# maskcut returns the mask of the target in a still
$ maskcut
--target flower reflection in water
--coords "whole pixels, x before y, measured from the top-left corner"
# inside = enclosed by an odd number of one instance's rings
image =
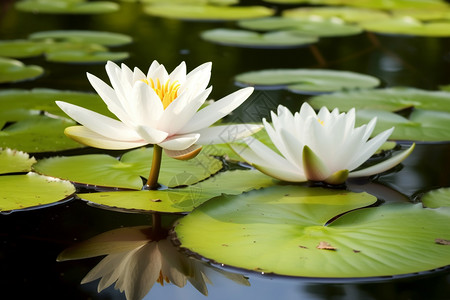
[[[106,255],[83,279],[81,283],[87,283],[99,279],[98,292],[104,290],[115,282],[115,288],[125,293],[127,300],[141,299],[148,293],[156,282],[164,286],[164,282],[173,284],[179,287],[184,287],[188,281],[200,292],[205,295],[209,294],[205,283],[211,283],[208,276],[215,272],[219,273],[237,283],[249,286],[247,278],[242,275],[228,272],[212,266],[202,261],[187,256],[180,252],[171,242],[165,230],[154,230],[149,226],[136,226],[116,229],[103,233],[67,249],[58,256],[57,261],[80,259]]]

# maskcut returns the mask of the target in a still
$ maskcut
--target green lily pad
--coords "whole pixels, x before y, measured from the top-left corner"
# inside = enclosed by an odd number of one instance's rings
[[[356,91],[348,91],[338,92],[331,94],[315,96],[308,101],[314,109],[319,109],[323,106],[330,108],[336,107],[343,111],[347,111],[353,108],[358,109],[371,109],[391,111],[398,111],[412,107],[421,109],[445,111],[450,113],[450,92],[440,91],[430,91],[413,88],[406,88],[397,87],[393,88],[360,90]]]
[[[272,32],[263,34],[251,31],[228,29],[214,29],[202,32],[201,37],[206,40],[212,42],[223,45],[236,46],[251,48],[289,48],[302,46],[314,43],[318,41],[317,37],[302,36],[290,31],[284,31]]]
[[[12,40],[6,41],[0,41],[0,56],[6,57],[23,58],[29,57],[38,56],[43,54],[47,46],[46,44],[40,42],[36,42],[27,40]]]
[[[274,14],[274,10],[263,6],[231,6],[195,5],[163,4],[155,5],[148,5],[144,7],[144,12],[150,15],[162,17],[189,20],[210,20],[215,21],[232,20],[236,20],[252,18],[257,18],[270,16]]]
[[[15,8],[20,11],[36,13],[59,14],[94,14],[109,13],[118,11],[120,7],[117,3],[106,1],[101,1],[89,2],[81,0],[24,0],[16,3]]]
[[[392,12],[393,16],[401,18],[404,17],[411,17],[422,21],[439,20],[450,19],[450,10],[449,8],[447,9],[437,9],[433,10],[427,9],[426,10],[420,9],[407,9],[395,10]]]
[[[172,213],[186,213],[191,211],[196,207],[205,202],[217,196],[224,194],[236,195],[246,191],[270,186],[274,184],[274,179],[255,170],[233,170],[220,173],[204,181],[186,187],[182,187],[174,189],[158,190],[132,191],[121,191],[78,194],[79,197],[92,203],[116,209],[119,208],[123,210]],[[189,180],[189,176],[180,174],[176,180],[183,182]]]
[[[255,86],[255,88],[262,88],[278,89],[285,88],[294,93],[321,93],[337,91],[348,89],[367,88],[371,88],[379,85],[380,81],[374,77],[362,74],[352,72],[321,69],[273,69],[271,70],[265,70],[242,73],[236,76],[235,79],[239,84]]]
[[[72,181],[78,183],[100,186],[113,187],[128,189],[135,189],[140,190],[143,186],[143,179],[149,176],[153,152],[153,148],[140,148],[126,153],[121,157],[120,161],[111,156],[102,154],[94,154],[65,157],[54,157],[38,161],[33,167],[35,171],[42,174]],[[163,155],[161,169],[158,183],[170,187],[172,187],[180,185],[178,178],[183,177],[189,178],[181,184],[189,185],[207,178],[218,171],[222,168],[222,164],[220,160],[214,158],[200,153],[197,157],[191,160],[185,161],[176,160]]]
[[[436,239],[450,240],[448,228],[450,217],[450,208],[425,209],[418,205],[396,203],[350,211],[373,203],[376,198],[368,194],[294,186],[276,186],[236,196],[224,196],[209,201],[178,221],[175,231],[182,247],[211,260],[230,266],[267,273],[295,276],[322,278],[354,278],[399,275],[436,269],[450,264],[450,247],[437,244]],[[348,212],[326,225],[330,218]]]
[[[42,111],[55,115],[68,117],[54,102],[58,100],[67,102],[84,107],[110,117],[115,117],[107,108],[105,104],[97,94],[72,91],[68,91],[40,88],[36,88],[31,90],[15,89],[4,90],[0,91],[0,120],[5,120],[9,122],[17,121],[38,114]]]
[[[44,69],[39,66],[33,65],[25,65],[21,62],[13,59],[5,58],[0,57],[0,83],[13,82],[28,80],[36,78],[44,73]]]
[[[265,18],[250,20],[245,20],[238,22],[239,26],[246,29],[263,31],[284,30],[294,31],[301,35],[320,37],[324,37],[345,36],[358,34],[362,32],[362,28],[356,25],[346,24],[343,20],[338,18],[328,19],[310,17],[306,18],[298,18],[271,17],[269,18]]]
[[[13,150],[8,148],[4,149],[0,148],[0,174],[12,173],[17,172],[26,172],[31,171],[31,167],[36,161],[34,157],[30,158],[28,154],[21,151]]]
[[[99,31],[81,30],[57,30],[53,31],[49,31],[37,32],[30,35],[29,38],[32,41],[44,41],[48,40],[57,41],[68,41],[80,43],[87,43],[98,44],[108,46],[117,46],[127,44],[132,42],[132,38],[128,35],[116,33]]]
[[[164,0],[165,5],[166,4],[170,4],[197,5],[229,5],[238,4],[240,0]],[[124,0],[122,1],[135,2],[139,2],[149,4],[160,4],[163,2],[160,0]]]
[[[442,111],[435,111],[415,109],[410,115],[408,119],[395,113],[377,110],[360,110],[356,112],[356,125],[360,126],[363,124],[367,124],[373,117],[377,117],[377,123],[372,136],[392,127],[395,127],[394,131],[389,139],[396,140],[421,141],[424,142],[435,142],[450,141],[450,131],[447,129],[450,128],[450,113]]]
[[[119,52],[99,51],[93,52],[82,50],[69,50],[65,51],[59,51],[55,52],[47,53],[46,58],[47,60],[52,62],[71,63],[98,63],[108,61],[121,61],[126,59],[130,56],[128,52]]]
[[[444,187],[446,188],[441,188],[430,191],[423,195],[421,200],[424,206],[431,208],[446,207],[450,207],[450,187]]]
[[[339,18],[345,21],[345,22],[356,23],[363,21],[376,20],[388,18],[391,16],[388,13],[380,10],[368,9],[352,7],[324,6],[326,7],[304,7],[284,10],[282,13],[282,16],[288,18],[309,18],[313,16],[326,19]]]
[[[421,21],[411,17],[404,17],[402,18],[396,18],[360,23],[360,26],[364,28],[365,30],[380,33],[388,34],[411,35],[425,36],[436,37],[450,37],[450,21],[435,21],[423,23]]]
[[[0,132],[0,147],[5,148],[11,148],[31,153],[57,151],[79,148],[83,146],[66,137],[63,132],[66,127],[75,125],[75,122],[67,119],[59,118],[51,118],[46,116],[38,115],[15,123],[2,129]]]
[[[36,208],[41,206],[59,202],[71,196],[75,193],[75,188],[70,182],[44,176],[41,176],[31,172],[26,175],[8,175],[0,176],[0,190],[2,191],[0,197],[0,212],[20,210],[32,208]]]

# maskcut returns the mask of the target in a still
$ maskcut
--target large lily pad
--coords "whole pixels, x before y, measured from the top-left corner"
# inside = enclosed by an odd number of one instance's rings
[[[450,141],[450,131],[447,129],[450,128],[450,113],[442,111],[433,111],[416,109],[410,114],[409,118],[406,118],[397,114],[390,112],[375,110],[360,110],[356,112],[357,117],[356,122],[357,126],[368,123],[373,117],[377,117],[377,124],[372,135],[375,135],[383,131],[392,127],[395,127],[394,131],[389,139],[400,140],[431,142],[435,142]]]
[[[421,109],[445,111],[450,112],[450,92],[440,91],[430,91],[413,88],[406,88],[396,87],[394,88],[362,90],[337,92],[332,94],[320,95],[312,98],[308,101],[314,109],[319,109],[323,106],[330,108],[336,107],[343,111],[347,111],[352,108],[361,109],[371,109],[391,111],[398,111],[412,107]]]
[[[42,67],[34,65],[25,65],[21,62],[13,59],[5,58],[0,57],[0,83],[14,82],[33,79],[43,74],[44,70]]]
[[[20,58],[24,58],[29,57],[38,56],[43,54],[47,46],[45,43],[26,40],[5,40],[0,42],[0,56],[9,57]]]
[[[32,41],[43,41],[47,40],[58,41],[68,41],[80,43],[87,43],[98,44],[108,46],[117,46],[127,44],[131,42],[132,38],[128,35],[116,33],[99,31],[81,30],[57,30],[53,31],[49,31],[37,32],[30,35],[29,38]]]
[[[38,115],[17,122],[0,130],[0,147],[6,148],[7,147],[31,153],[57,151],[80,148],[84,146],[66,137],[63,132],[66,127],[75,125],[75,122],[64,118],[52,118],[42,115]]]
[[[350,7],[326,6],[322,7],[304,7],[284,10],[282,13],[282,17],[293,18],[307,18],[313,16],[322,18],[326,19],[339,18],[345,21],[345,22],[356,23],[363,21],[366,22],[372,20],[377,20],[382,19],[389,18],[390,15],[386,12],[379,10]]]
[[[8,148],[4,149],[0,148],[0,174],[12,173],[17,172],[26,172],[31,171],[31,167],[36,161],[34,157],[30,158],[29,154],[21,151],[13,150]]]
[[[109,13],[113,12],[118,11],[120,7],[117,3],[106,1],[97,1],[89,2],[81,0],[24,0],[16,3],[15,8],[21,11],[36,13],[59,14],[94,14]]]
[[[205,202],[213,198],[222,194],[236,195],[249,190],[270,186],[274,184],[274,179],[255,170],[234,170],[220,173],[206,180],[193,185],[173,189],[137,191],[121,191],[78,194],[79,197],[92,203],[111,208],[134,211],[146,211],[170,213],[186,213],[191,211],[196,207]],[[182,183],[188,181],[190,177],[180,174],[176,180]]]
[[[353,72],[321,69],[273,69],[271,70],[265,70],[242,73],[236,76],[235,79],[239,84],[255,86],[256,88],[277,89],[285,88],[296,93],[320,93],[338,91],[347,89],[370,88],[377,86],[380,82],[377,78],[370,76]]]
[[[114,117],[114,115],[109,111],[104,103],[97,94],[72,91],[68,91],[40,88],[36,88],[31,90],[15,89],[4,90],[0,91],[0,120],[4,120],[10,122],[17,121],[30,116],[38,114],[43,111],[60,116],[67,116],[55,103],[55,101],[63,101],[84,107],[110,117]]]
[[[202,5],[190,5],[168,4],[162,4],[156,5],[149,5],[144,7],[144,12],[150,15],[169,18],[189,20],[209,20],[213,21],[232,20],[236,20],[252,18],[266,17],[274,14],[274,10],[263,6],[224,6]]]
[[[41,176],[31,172],[26,175],[8,175],[0,176],[0,188],[1,192],[0,197],[0,212],[34,208],[58,202],[63,200],[69,197],[75,193],[75,188],[70,182],[44,176]]]
[[[430,191],[423,195],[422,199],[421,199],[424,206],[431,208],[446,207],[450,207],[450,187],[444,187],[446,188],[441,188],[433,190]]]
[[[396,18],[360,23],[360,24],[365,30],[380,33],[389,34],[410,35],[414,35],[436,37],[450,37],[450,21],[441,21],[421,22],[421,21],[411,17],[403,17],[401,18]]]
[[[38,161],[34,166],[34,170],[42,174],[72,181],[78,183],[100,186],[140,190],[143,186],[143,178],[147,178],[149,175],[153,154],[153,148],[140,148],[126,153],[121,157],[120,161],[110,155],[98,154],[81,155],[66,157],[54,157]],[[222,168],[222,163],[217,159],[200,153],[197,157],[191,160],[185,161],[176,160],[163,155],[161,170],[158,182],[163,185],[171,187],[180,185],[178,178],[182,177],[189,179],[180,184],[188,185],[207,178],[218,171]]]
[[[370,204],[375,200],[373,196],[364,193],[358,194],[349,192],[294,186],[281,187],[277,186],[236,196],[224,196],[207,202],[179,221],[175,231],[182,246],[204,257],[226,265],[267,273],[274,273],[284,275],[320,278],[353,278],[400,275],[436,269],[450,264],[450,247],[438,244],[436,240],[441,239],[446,240],[450,239],[448,228],[450,217],[450,208],[425,209],[418,205],[396,203],[352,211],[347,211]],[[330,219],[345,212],[349,212],[326,225]]]
[[[319,37],[324,37],[345,36],[358,34],[363,31],[360,26],[345,23],[342,19],[334,18],[336,19],[327,19],[310,17],[306,18],[297,18],[272,17],[268,18],[264,18],[251,20],[245,20],[238,22],[239,26],[247,29],[264,31],[283,30],[288,30],[297,32],[298,34]]]
[[[252,48],[289,48],[302,46],[314,43],[318,41],[318,38],[309,36],[302,36],[290,31],[284,31],[272,32],[263,34],[251,31],[230,29],[214,29],[202,32],[201,37],[206,40],[212,42],[223,45],[236,46]]]

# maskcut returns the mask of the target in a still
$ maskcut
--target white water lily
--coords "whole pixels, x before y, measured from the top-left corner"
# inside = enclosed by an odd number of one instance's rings
[[[245,124],[208,127],[231,112],[245,101],[253,91],[253,88],[243,88],[199,110],[211,92],[212,88],[207,88],[211,73],[211,63],[206,63],[201,65],[187,74],[184,61],[169,74],[164,66],[154,61],[146,74],[136,67],[133,71],[124,64],[120,67],[112,62],[107,62],[106,68],[112,87],[88,72],[87,77],[91,84],[118,120],[110,118],[84,108],[66,102],[56,101],[57,105],[68,115],[82,125],[69,127],[65,131],[66,135],[83,144],[101,149],[129,149],[150,144],[161,146],[169,156],[184,159],[188,153],[198,153],[201,145],[231,142],[252,134],[261,127],[255,125]]]
[[[376,118],[372,119],[368,124],[355,128],[355,110],[352,109],[346,113],[339,113],[338,108],[330,112],[323,106],[317,114],[308,103],[304,103],[299,111],[293,115],[286,107],[280,105],[276,114],[271,111],[272,125],[263,118],[263,123],[268,135],[281,155],[277,153],[253,137],[243,139],[248,146],[232,145],[233,149],[246,161],[264,173],[281,180],[291,182],[320,181],[332,184],[342,184],[349,177],[357,177],[368,176],[383,172],[395,166],[405,159],[413,150],[414,144],[408,149],[382,162],[364,169],[354,171],[373,155],[392,133],[394,128],[388,129],[369,140],[376,124]]]

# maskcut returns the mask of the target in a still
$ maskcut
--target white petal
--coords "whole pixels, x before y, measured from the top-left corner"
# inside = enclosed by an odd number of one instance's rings
[[[146,145],[149,143],[144,140],[140,139],[135,141],[125,141],[115,140],[96,133],[83,126],[70,126],[65,129],[64,133],[68,136],[76,141],[88,146],[103,149],[117,150],[134,148]]]
[[[384,131],[373,138],[366,143],[360,151],[354,158],[347,168],[350,172],[351,171],[359,166],[372,156],[376,151],[389,137],[392,133],[394,129],[394,127]]]
[[[369,176],[383,172],[388,170],[400,163],[409,156],[415,147],[415,144],[412,144],[409,148],[402,152],[388,159],[377,164],[364,169],[353,172],[350,172],[349,176],[350,178],[357,177]]]
[[[163,114],[164,110],[162,103],[159,98],[154,91],[150,86],[143,82],[137,82],[133,88],[132,96],[130,94],[130,103],[133,109],[134,116],[137,123],[151,127],[157,127],[158,123],[161,118]]]
[[[184,61],[179,65],[170,73],[169,78],[170,82],[173,83],[178,82],[179,84],[183,84],[186,78],[186,65]]]
[[[194,144],[199,138],[201,134],[186,134],[182,135],[178,135],[172,136],[168,138],[162,142],[158,143],[159,146],[165,149],[172,150],[184,150],[188,148]]]
[[[146,77],[146,76],[139,68],[135,67],[133,73],[133,82],[135,83],[139,81],[141,81],[147,78]]]
[[[202,129],[196,132],[200,134],[200,137],[196,143],[196,144],[203,145],[215,144],[230,143],[235,142],[241,139],[249,136],[259,131],[262,127],[261,125],[247,124],[239,124],[237,125],[227,125],[210,127]]]
[[[236,108],[240,105],[250,96],[253,91],[253,87],[249,87],[237,91],[225,97],[202,109],[196,113],[192,119],[180,132],[181,133],[194,132],[204,128],[208,127],[220,119],[227,115]]]
[[[193,97],[202,92],[206,88],[209,83],[211,74],[211,63],[205,63],[198,67],[192,71],[187,75],[185,81],[181,85],[179,90],[179,94],[183,93],[187,93],[189,97]]]
[[[147,73],[147,77],[152,77],[152,75],[155,71],[160,65],[155,59],[150,66],[148,71]]]
[[[163,141],[167,138],[168,134],[169,133],[153,128],[153,127],[138,125],[135,129],[142,139],[146,141],[149,144],[157,144]]]
[[[68,115],[76,121],[91,130],[97,133],[106,137],[113,138],[116,140],[125,141],[131,141],[140,140],[140,137],[132,128],[128,127],[123,123],[114,119],[110,118],[89,110],[66,102],[56,101],[56,104]]]
[[[208,97],[212,89],[213,88],[209,88],[200,94],[196,97],[189,99],[186,94],[182,94],[176,99],[165,109],[163,113],[160,121],[157,127],[171,134],[175,134],[182,130],[184,134],[184,128],[186,124],[191,120],[199,108],[201,107]]]

